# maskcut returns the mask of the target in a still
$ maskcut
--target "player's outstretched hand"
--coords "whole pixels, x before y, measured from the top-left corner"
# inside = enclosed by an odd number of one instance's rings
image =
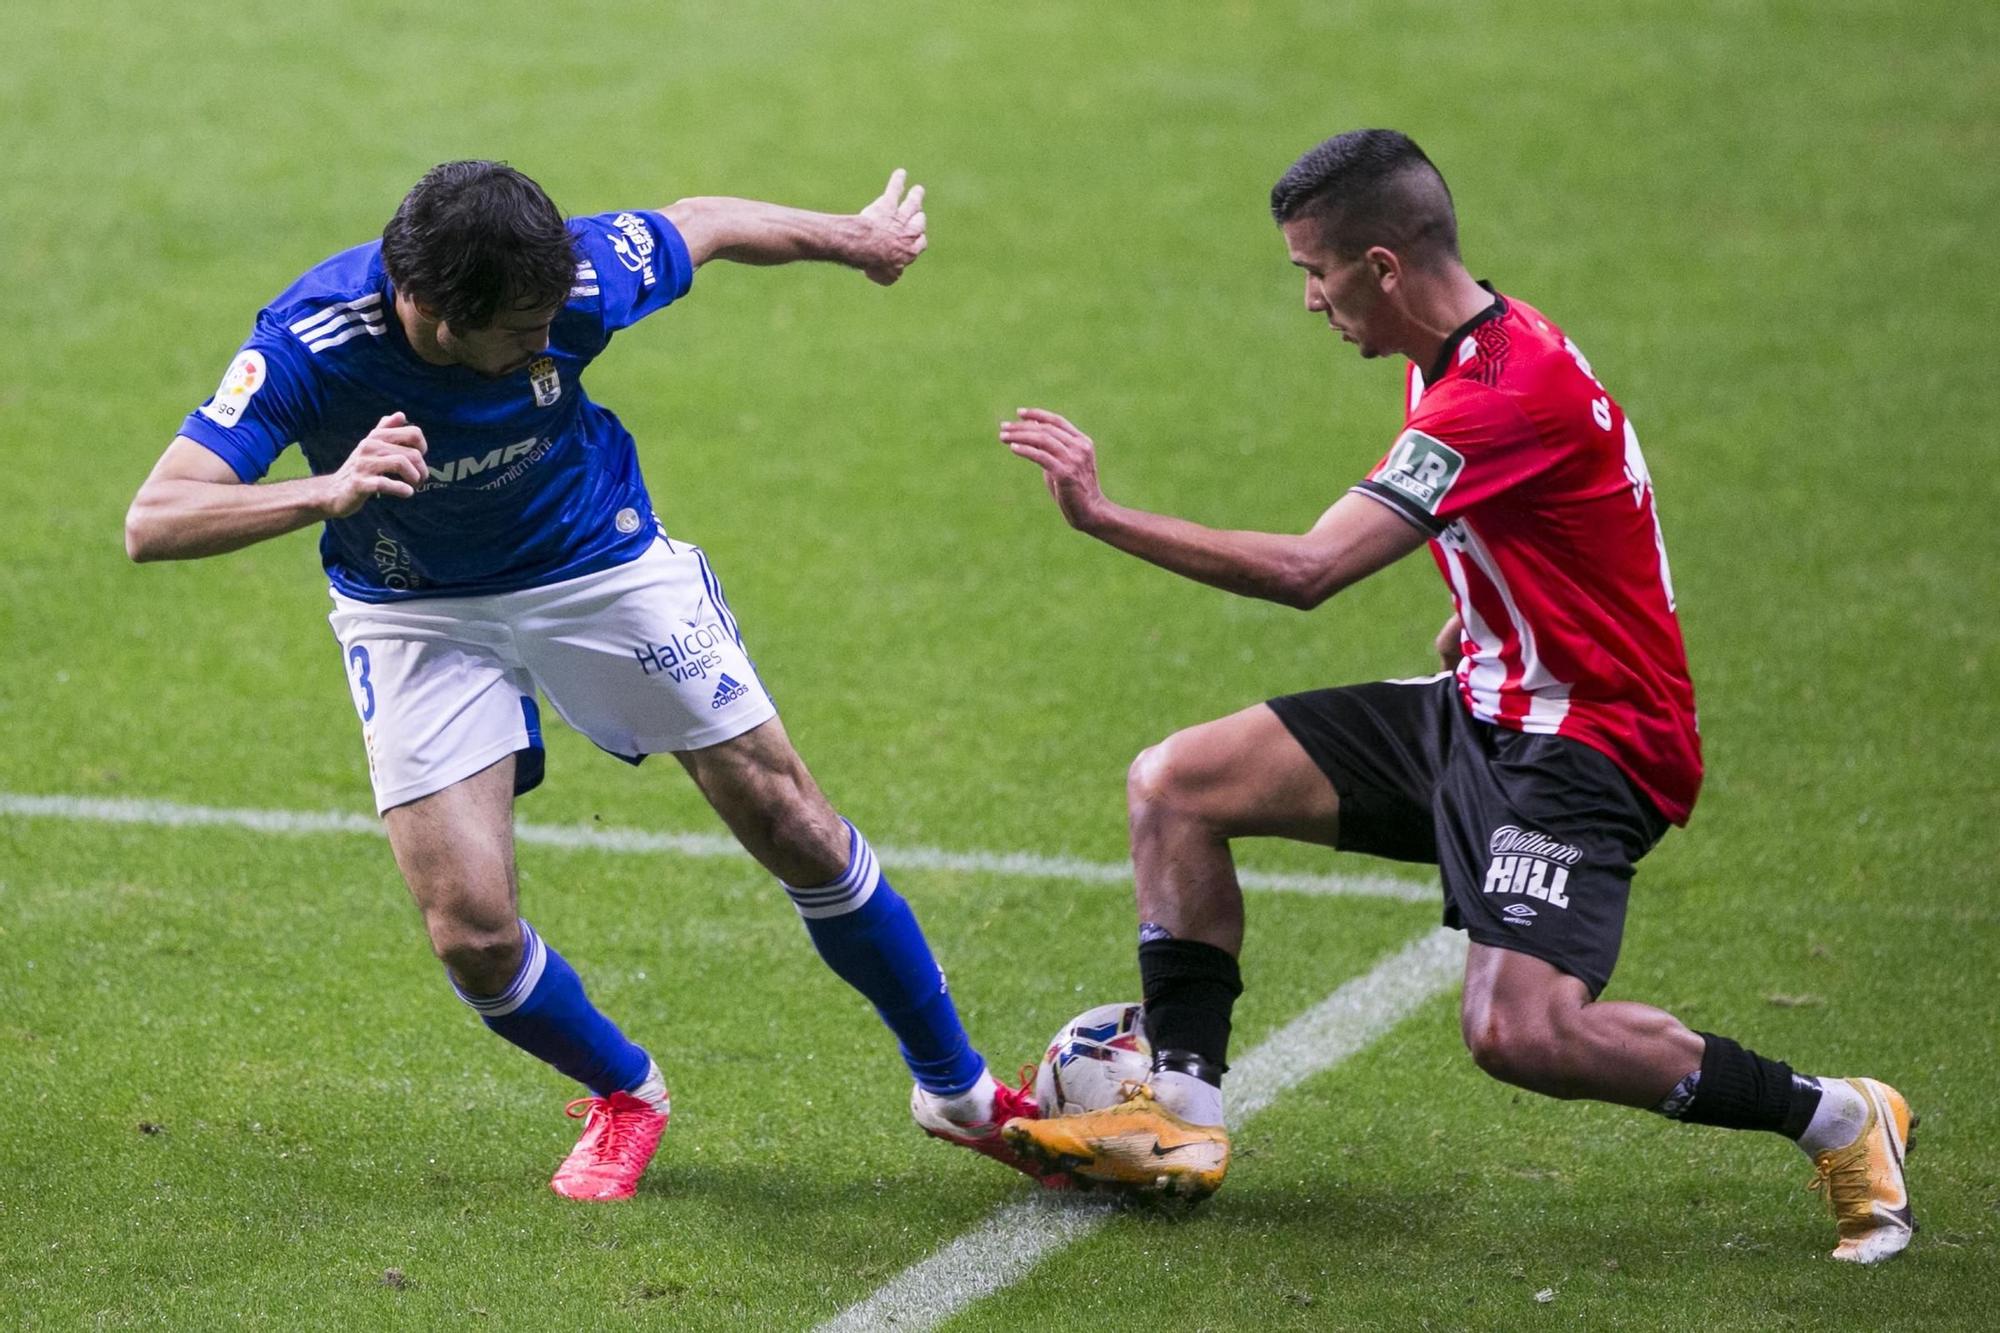
[[[329,479],[329,496],[326,506],[329,517],[345,517],[354,513],[368,500],[377,496],[401,499],[411,497],[426,475],[424,456],[427,446],[422,429],[408,423],[407,416],[399,412],[384,416]]]
[[[1039,465],[1046,485],[1069,525],[1087,533],[1108,506],[1099,483],[1093,440],[1061,415],[1043,408],[1018,408],[1015,421],[1002,422],[999,428],[999,439],[1015,454]]]
[[[891,175],[884,191],[855,216],[861,226],[851,261],[872,281],[885,286],[895,283],[906,269],[927,247],[926,216],[923,210],[924,186],[906,187],[907,172],[899,167]]]

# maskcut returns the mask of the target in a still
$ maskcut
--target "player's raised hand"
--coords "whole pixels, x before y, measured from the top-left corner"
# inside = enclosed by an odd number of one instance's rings
[[[1094,443],[1089,437],[1060,414],[1037,408],[1018,408],[1015,421],[1002,422],[998,438],[1015,454],[1040,466],[1047,487],[1069,525],[1086,532],[1109,505],[1099,485]]]
[[[926,216],[923,210],[924,187],[919,185],[906,188],[907,172],[900,167],[893,172],[884,191],[855,216],[861,227],[851,262],[872,281],[884,286],[893,284],[927,247]]]
[[[398,411],[381,418],[374,429],[359,442],[340,468],[329,479],[328,517],[338,518],[351,515],[372,497],[403,498],[411,497],[427,475],[424,460],[427,444],[421,428],[411,425],[404,414]]]

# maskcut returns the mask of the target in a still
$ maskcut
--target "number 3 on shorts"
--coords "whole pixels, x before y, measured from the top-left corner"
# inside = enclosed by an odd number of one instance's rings
[[[349,650],[348,657],[362,723],[371,722],[376,710],[376,700],[373,685],[370,679],[370,659],[366,646],[356,645]]]

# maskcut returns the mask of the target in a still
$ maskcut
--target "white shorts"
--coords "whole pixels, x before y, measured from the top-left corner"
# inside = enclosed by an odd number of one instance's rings
[[[330,621],[338,639],[363,733],[378,812],[432,794],[518,752],[516,794],[540,783],[544,764],[536,691],[545,695],[565,721],[604,750],[635,763],[648,754],[697,749],[732,739],[777,714],[747,654],[719,583],[699,548],[660,539],[636,559],[610,569],[546,586],[483,596],[430,598],[384,604],[363,603],[334,592]]]

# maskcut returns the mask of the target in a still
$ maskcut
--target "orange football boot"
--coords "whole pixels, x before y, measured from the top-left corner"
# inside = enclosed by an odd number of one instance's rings
[[[1220,1188],[1230,1160],[1230,1142],[1224,1126],[1193,1125],[1160,1104],[1147,1084],[1127,1083],[1125,1100],[1107,1108],[1063,1117],[1014,1120],[1003,1125],[1002,1137],[1027,1159],[1041,1163],[1046,1170],[1071,1172],[1082,1181],[1139,1193],[1165,1195],[1198,1202]]]
[[[1859,1135],[1848,1146],[1819,1153],[1814,1160],[1818,1171],[1808,1188],[1823,1194],[1835,1213],[1839,1242],[1830,1257],[1852,1263],[1871,1264],[1890,1258],[1907,1247],[1916,1228],[1905,1179],[1904,1159],[1913,1148],[1912,1133],[1919,1122],[1897,1090],[1871,1078],[1846,1079],[1868,1105],[1868,1116]]]

